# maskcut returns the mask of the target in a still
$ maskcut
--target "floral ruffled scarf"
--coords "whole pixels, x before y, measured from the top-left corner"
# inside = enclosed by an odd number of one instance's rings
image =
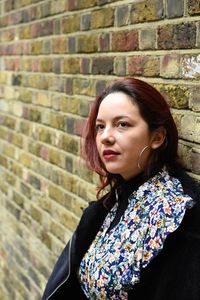
[[[164,168],[163,170],[143,184],[135,191],[130,196],[128,200],[128,206],[121,218],[119,223],[111,230],[107,231],[115,217],[118,206],[117,202],[106,217],[96,237],[83,258],[80,265],[79,274],[80,282],[85,295],[90,299],[128,299],[128,291],[134,284],[140,280],[140,272],[141,268],[145,268],[148,264],[163,248],[164,242],[168,235],[176,230],[180,225],[184,216],[186,209],[193,207],[193,202],[192,198],[184,193],[182,186],[179,180],[170,176]]]

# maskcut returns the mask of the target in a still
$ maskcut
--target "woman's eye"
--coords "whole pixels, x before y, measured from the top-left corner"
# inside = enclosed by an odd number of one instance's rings
[[[122,128],[125,128],[129,126],[130,125],[126,122],[119,122],[118,126]]]
[[[96,124],[96,131],[98,131],[104,129],[104,125],[102,124]]]

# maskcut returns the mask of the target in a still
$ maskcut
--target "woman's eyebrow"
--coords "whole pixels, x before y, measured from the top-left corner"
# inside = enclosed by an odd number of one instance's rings
[[[116,116],[112,119],[115,121],[117,121],[124,118],[130,118],[130,116],[128,115],[118,115],[120,116]],[[99,122],[104,122],[104,120],[100,118],[97,118],[96,121]]]

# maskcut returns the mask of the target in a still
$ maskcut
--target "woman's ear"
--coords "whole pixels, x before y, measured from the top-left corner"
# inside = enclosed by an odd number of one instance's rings
[[[152,135],[151,142],[150,144],[152,149],[156,149],[162,146],[166,139],[166,129],[164,127],[160,127],[154,131]]]

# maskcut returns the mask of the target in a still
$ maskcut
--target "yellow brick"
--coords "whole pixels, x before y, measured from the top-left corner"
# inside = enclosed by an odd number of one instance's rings
[[[27,153],[24,152],[20,154],[19,159],[19,161],[22,165],[23,163],[23,166],[30,168],[32,160],[32,156]]]
[[[62,28],[63,26],[63,33],[67,33],[74,32],[78,31],[80,27],[80,16],[78,15],[72,15],[74,16],[65,17],[67,18],[63,19]]]
[[[63,68],[63,72],[69,74],[75,74],[80,73],[80,60],[79,58],[71,57],[70,58],[66,58],[64,59]]]
[[[74,114],[78,114],[79,113],[80,105],[80,100],[76,98],[72,97],[61,97],[60,102],[60,109],[62,112],[66,112]]]
[[[0,183],[0,190],[3,194],[7,194],[8,193],[9,187],[5,182],[6,181],[1,180]],[[0,195],[1,197],[1,192]]]
[[[5,145],[5,146],[3,150],[3,153],[7,156],[12,158],[15,159],[16,151],[14,147],[10,144],[9,144]]]
[[[48,196],[53,199],[57,202],[62,205],[64,202],[64,192],[58,187],[54,185],[49,185],[48,190]]]
[[[5,179],[8,184],[13,187],[15,186],[16,178],[12,175],[10,173],[6,173],[6,178]]]
[[[43,106],[47,107],[51,107],[51,100],[48,94],[46,93],[41,92],[37,93],[35,97],[34,104]]]
[[[114,12],[112,8],[110,7],[109,7],[105,9],[100,9],[92,13],[91,23],[91,27],[94,28],[108,27],[113,25],[114,19]]]

